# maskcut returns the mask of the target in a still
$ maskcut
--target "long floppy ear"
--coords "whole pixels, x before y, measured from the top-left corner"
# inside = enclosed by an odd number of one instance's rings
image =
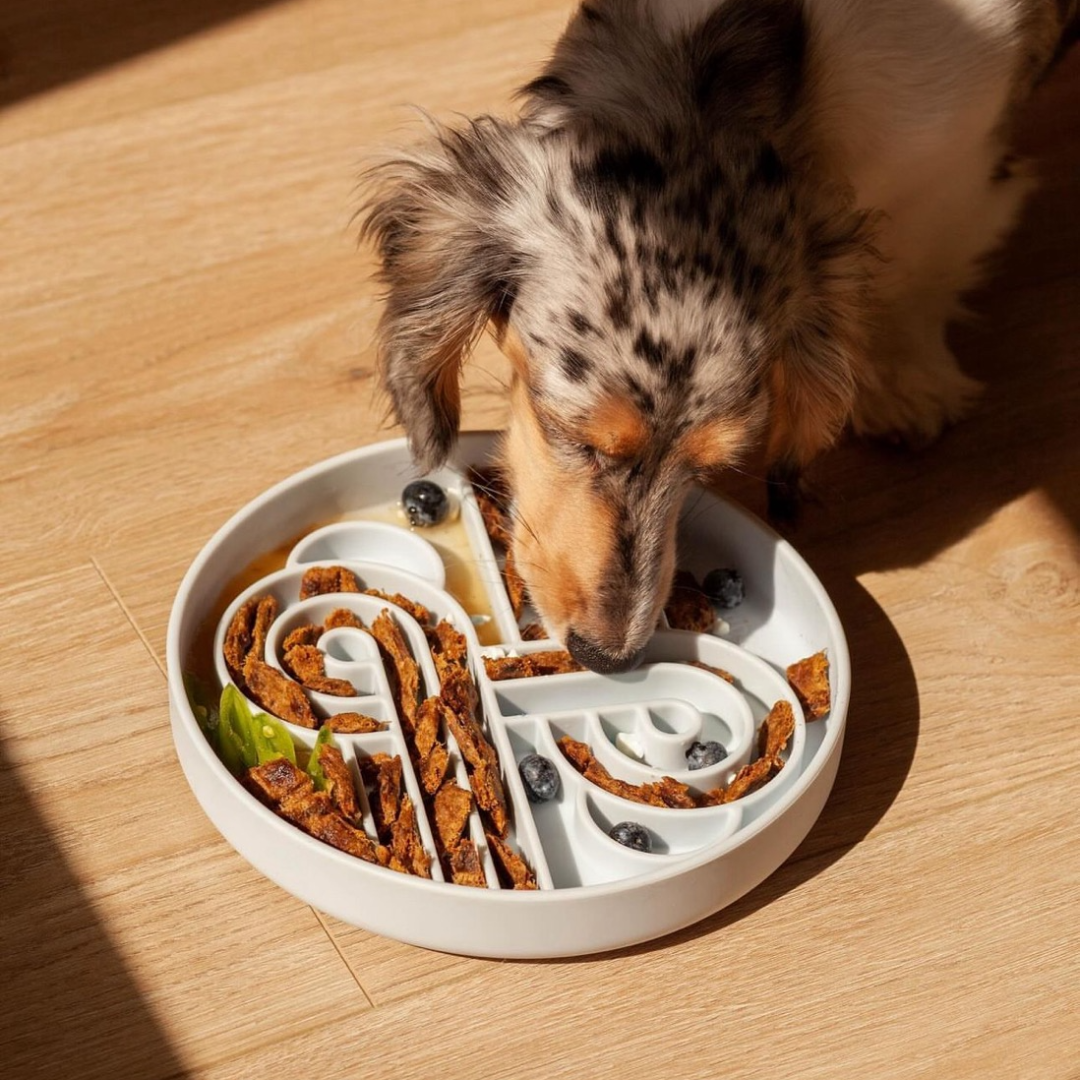
[[[776,346],[767,378],[771,402],[766,454],[768,469],[768,505],[770,517],[784,522],[796,519],[799,510],[802,472],[817,455],[835,442],[851,417],[866,349],[868,262],[876,258],[870,236],[872,217],[845,209],[838,209],[810,225],[806,242],[806,263],[780,343]]]
[[[458,131],[433,124],[433,133],[427,144],[378,165],[368,174],[374,188],[362,209],[361,238],[372,240],[381,259],[380,279],[386,287],[385,305],[378,329],[381,376],[397,419],[405,428],[415,461],[427,471],[444,463],[455,442],[460,418],[460,368],[489,319],[504,317],[513,301],[520,260],[515,254],[510,229],[503,226],[520,181],[520,157],[513,127],[491,117],[480,117]]]

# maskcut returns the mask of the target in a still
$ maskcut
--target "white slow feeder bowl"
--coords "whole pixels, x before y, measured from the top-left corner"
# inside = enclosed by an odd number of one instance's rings
[[[418,478],[403,440],[374,445],[324,461],[278,484],[240,510],[205,545],[182,580],[171,614],[167,644],[170,709],[175,746],[190,787],[214,825],[243,857],[282,888],[330,915],[378,934],[432,949],[485,957],[536,958],[598,953],[653,939],[704,919],[750,891],[785,861],[813,826],[830,792],[839,763],[850,690],[849,656],[841,624],[823,587],[791,545],[743,509],[705,492],[692,495],[680,526],[680,565],[700,576],[715,566],[737,567],[744,577],[746,600],[725,613],[726,636],[658,629],[637,671],[606,677],[586,672],[500,682],[487,680],[481,656],[552,648],[552,643],[521,640],[466,474],[493,452],[493,433],[463,435],[452,465],[430,476],[457,499],[477,578],[484,585],[499,644],[480,645],[471,612],[446,590],[436,548],[409,527],[362,521],[365,514],[384,518],[407,482]],[[202,734],[186,697],[182,674],[192,663],[217,672],[217,692],[229,677],[219,653],[225,624],[244,598],[274,592],[282,608],[268,637],[267,662],[277,663],[276,649],[291,626],[325,617],[323,609],[349,605],[366,624],[387,602],[361,593],[298,600],[297,585],[305,567],[315,562],[348,566],[367,587],[407,596],[452,622],[467,638],[488,736],[498,753],[512,821],[511,840],[537,874],[538,891],[500,889],[476,810],[469,824],[490,883],[486,890],[449,884],[433,859],[431,881],[368,864],[310,837],[260,804],[226,769]],[[556,748],[563,734],[587,743],[610,772],[634,784],[670,775],[701,790],[726,783],[752,754],[755,728],[772,704],[781,698],[792,702],[797,722],[783,769],[763,787],[730,804],[689,810],[654,807],[618,798],[585,780]],[[431,831],[378,653],[365,646],[362,632],[340,627],[321,639],[329,675],[350,678],[358,693],[354,699],[309,695],[318,714],[358,710],[386,721],[388,730],[337,739],[351,763],[373,753],[400,754],[425,845],[433,852]],[[782,674],[786,666],[824,648],[829,657],[832,706],[827,718],[807,723]],[[537,805],[528,801],[516,764],[529,752],[554,760],[562,783],[557,799]],[[421,669],[424,694],[438,693],[437,676],[421,628],[403,610],[393,609]],[[259,555],[294,543],[281,565],[232,597],[223,593]],[[698,773],[679,769],[680,756],[693,740],[722,742],[725,758]],[[634,819],[655,839],[652,854],[624,847],[606,835],[612,824]],[[697,659],[733,673],[736,687],[685,662]],[[216,618],[215,657],[195,657],[195,648],[207,648],[206,624]],[[468,775],[451,741],[451,772],[464,787]],[[316,732],[292,726],[293,738],[310,746]],[[642,761],[618,748],[639,747]]]

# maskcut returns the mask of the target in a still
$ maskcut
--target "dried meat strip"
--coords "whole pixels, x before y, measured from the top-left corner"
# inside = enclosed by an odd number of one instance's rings
[[[388,725],[372,717],[356,712],[343,712],[331,716],[323,722],[323,726],[329,727],[331,731],[342,734],[365,734],[385,730]]]
[[[362,760],[360,767],[366,782],[374,788],[374,797],[369,800],[379,838],[386,842],[390,836],[393,824],[397,819],[401,807],[403,770],[400,757],[383,754],[375,754]]]
[[[376,843],[361,830],[347,822],[336,809],[328,792],[315,790],[311,777],[283,756],[247,770],[243,783],[256,797],[280,816],[314,837],[363,860],[385,866],[390,862],[390,853],[386,847]]]
[[[407,737],[414,731],[419,698],[420,677],[418,665],[409,650],[403,634],[387,608],[372,622],[371,631],[391,666],[392,680],[398,713]]]
[[[558,649],[533,652],[520,656],[484,657],[485,670],[489,678],[496,682],[520,678],[562,674],[583,671],[583,666],[576,661],[567,650]]]
[[[428,643],[440,682],[455,672],[468,672],[467,655],[467,644],[465,636],[445,620],[441,620],[434,628],[427,631]]]
[[[245,684],[251,696],[263,709],[282,720],[308,728],[318,727],[318,722],[312,710],[311,705],[299,684],[289,679],[281,672],[259,659],[252,652],[245,663],[243,673]]]
[[[338,566],[321,567],[313,566],[304,572],[301,581],[299,597],[302,601],[313,596],[347,592],[358,593],[362,591],[356,575],[346,567]]]
[[[826,652],[822,650],[789,666],[786,670],[787,681],[794,691],[804,710],[807,720],[820,719],[829,713],[831,706],[831,691],[829,677],[829,662]]]
[[[282,652],[287,655],[289,651],[298,646],[315,646],[325,629],[317,624],[303,624],[293,629],[285,638],[282,644]]]
[[[767,716],[763,720],[758,732],[758,745],[759,757],[779,761],[781,754],[794,734],[795,726],[794,712],[790,703],[781,699],[775,703]]]
[[[430,752],[420,763],[420,781],[425,794],[429,796],[435,793],[441,786],[446,776],[449,766],[449,755],[446,746],[441,743],[436,743],[432,748]]]
[[[373,588],[364,589],[366,595],[372,596],[393,604],[404,610],[416,620],[423,627],[428,627],[432,622],[431,612],[423,605],[399,593],[387,593],[381,590]]]
[[[689,661],[690,665],[706,671],[717,676],[730,684],[734,684],[736,680],[734,676],[729,672],[719,667],[707,664],[699,660]]]
[[[664,609],[669,624],[672,628],[693,631],[701,633],[710,633],[716,626],[716,615],[711,603],[701,588],[693,574],[688,571],[677,571],[670,595]]]
[[[340,627],[349,627],[359,629],[364,629],[364,624],[358,616],[348,608],[335,608],[325,619],[323,625],[324,629],[332,629]]]
[[[360,813],[360,806],[351,772],[340,750],[336,746],[327,743],[321,747],[318,760],[327,782],[327,791],[335,808],[349,823],[355,823]]]
[[[353,684],[346,680],[327,677],[325,673],[325,656],[316,646],[299,644],[294,646],[285,653],[283,660],[284,668],[307,689],[335,696],[356,696],[357,692]]]
[[[454,884],[471,887],[484,888],[488,885],[477,849],[472,840],[465,838],[458,841],[454,847],[448,852],[445,860],[451,880]]]
[[[443,850],[450,851],[465,834],[474,799],[469,791],[459,786],[452,780],[446,780],[435,794],[433,802],[433,816],[436,838]]]
[[[405,872],[424,878],[431,878],[430,866],[431,858],[424,848],[418,825],[415,807],[409,795],[405,793],[401,799],[399,813],[390,830],[391,834],[390,846],[392,855],[391,866],[396,861]]]
[[[228,669],[235,681],[242,685],[244,681],[244,666],[249,656],[253,654],[260,660],[264,659],[266,636],[270,626],[278,614],[279,606],[276,598],[269,594],[259,597],[252,597],[239,607],[227,628],[223,645],[223,652]]]
[[[487,833],[487,841],[501,879],[513,889],[520,890],[536,890],[538,886],[535,875],[522,856],[511,848],[509,844],[498,836]]]

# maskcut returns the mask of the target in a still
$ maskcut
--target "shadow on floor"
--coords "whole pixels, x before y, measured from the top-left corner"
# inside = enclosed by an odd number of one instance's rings
[[[270,4],[275,0],[106,0],[5,0],[0,7],[0,108],[89,75],[97,70],[163,46]]]
[[[0,1073],[12,1080],[119,1080],[171,1080],[188,1076],[79,882],[0,742],[0,834],[3,838],[3,857],[0,863],[0,1010],[4,1027]]]

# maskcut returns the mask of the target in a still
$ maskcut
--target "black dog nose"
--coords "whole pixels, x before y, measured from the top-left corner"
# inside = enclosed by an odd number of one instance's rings
[[[645,647],[628,656],[614,656],[595,643],[570,630],[566,640],[567,649],[576,661],[592,671],[602,674],[612,674],[632,670],[640,663]]]

